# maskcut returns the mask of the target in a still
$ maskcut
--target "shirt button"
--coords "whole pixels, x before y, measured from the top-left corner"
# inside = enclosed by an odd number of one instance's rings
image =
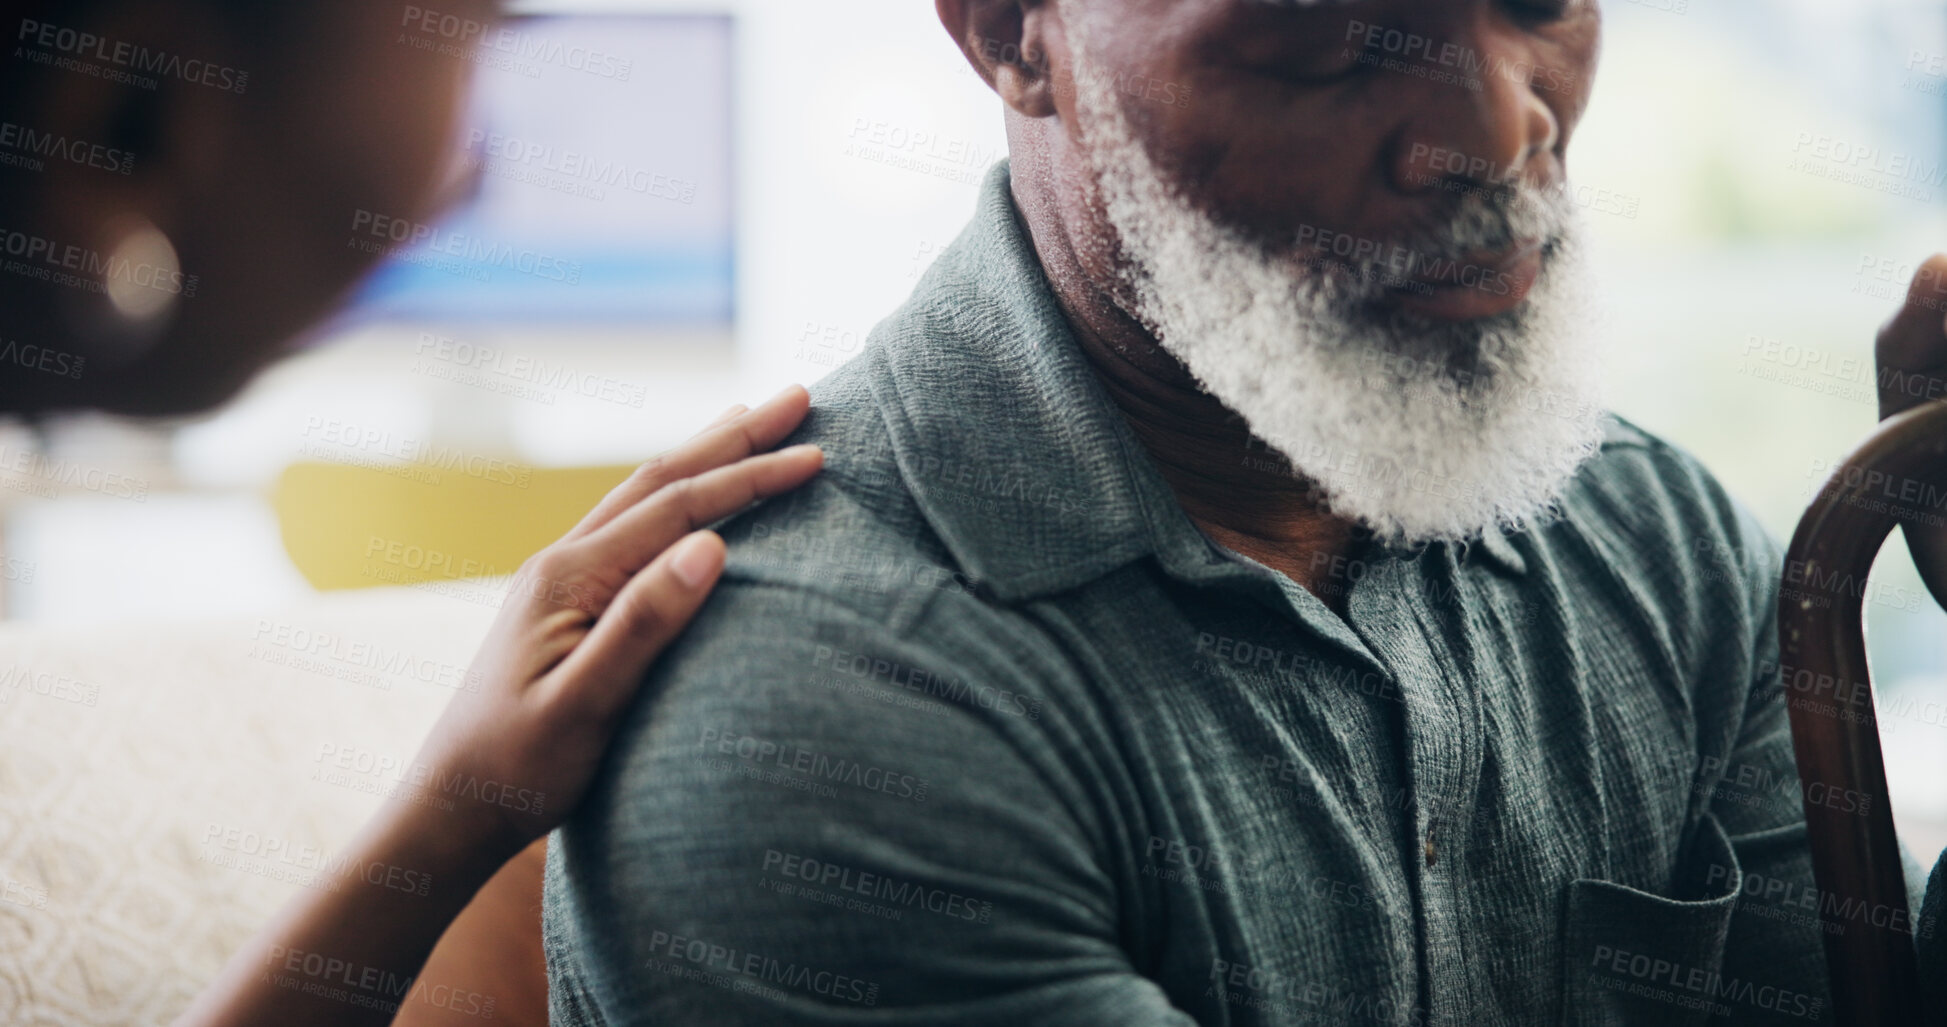
[[[1431,867],[1436,865],[1438,856],[1436,845],[1436,835],[1438,824],[1437,818],[1429,818],[1424,845],[1424,855],[1426,866]]]

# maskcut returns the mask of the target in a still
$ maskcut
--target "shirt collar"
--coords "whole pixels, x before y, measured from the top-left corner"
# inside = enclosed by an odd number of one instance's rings
[[[915,501],[958,563],[1002,602],[1018,602],[1074,588],[1136,559],[1154,554],[1169,571],[1190,576],[1230,561],[1195,527],[1088,365],[1053,295],[1011,195],[1008,161],[991,168],[981,187],[973,221],[925,274],[909,300],[874,331],[872,391],[886,422],[893,453]],[[1490,531],[1477,550],[1507,573],[1525,573],[1526,562],[1503,536]]]
[[[1527,560],[1515,547],[1510,539],[1500,531],[1488,530],[1477,542],[1478,550],[1482,556],[1506,573],[1517,577],[1527,573]],[[1475,550],[1469,548],[1469,556]]]

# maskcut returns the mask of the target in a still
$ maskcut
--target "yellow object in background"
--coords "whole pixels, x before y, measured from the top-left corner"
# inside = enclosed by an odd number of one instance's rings
[[[287,467],[273,487],[271,498],[286,551],[305,578],[319,590],[339,590],[513,574],[527,557],[559,538],[633,469],[633,465],[542,469],[500,461],[474,461],[481,466],[445,467],[411,464],[381,467],[304,462]]]

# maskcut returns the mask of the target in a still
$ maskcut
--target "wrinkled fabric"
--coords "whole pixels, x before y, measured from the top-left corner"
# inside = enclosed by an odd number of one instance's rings
[[[550,845],[544,925],[558,1024],[1736,1024],[1833,1022],[1774,635],[1779,548],[1692,458],[1617,418],[1553,521],[1521,533],[1397,552],[1369,546],[1321,571],[1346,600],[1345,618],[1284,576],[1208,540],[1187,517],[1076,348],[1019,222],[1003,163],[986,180],[975,220],[855,359],[814,387],[814,411],[794,440],[822,444],[828,468],[809,486],[728,522],[729,569],[701,616],[654,669],[595,790]]]

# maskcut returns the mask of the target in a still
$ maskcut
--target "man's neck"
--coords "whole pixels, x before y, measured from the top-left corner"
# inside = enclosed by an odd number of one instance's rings
[[[1142,441],[1193,522],[1213,541],[1282,572],[1342,614],[1345,589],[1333,586],[1332,566],[1351,552],[1357,539],[1354,525],[1323,510],[1309,481],[1294,474],[1281,456],[1254,438],[1243,421],[1198,386],[1187,368],[1109,298],[1105,289],[1085,271],[1060,220],[1043,206],[1022,205],[1023,215],[1052,290],[1096,375]]]

